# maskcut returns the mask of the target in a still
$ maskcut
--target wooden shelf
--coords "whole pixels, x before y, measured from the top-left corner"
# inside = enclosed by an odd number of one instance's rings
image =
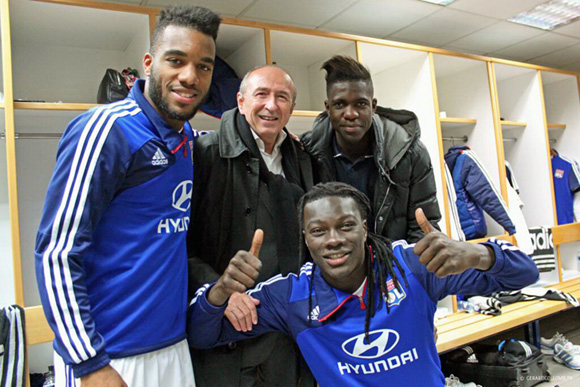
[[[566,129],[566,124],[558,123],[548,123],[547,125],[549,130],[562,130]]]
[[[301,117],[316,117],[323,112],[320,111],[316,111],[300,110],[295,110],[292,115],[292,116]]]
[[[569,223],[571,224],[559,225],[552,227],[552,236],[554,245],[558,245],[567,243],[571,242],[580,241],[580,223]]]
[[[2,102],[0,102],[0,109],[4,109],[4,103]]]
[[[477,123],[477,119],[462,118],[450,117],[446,117],[444,118],[440,118],[441,126],[442,129],[452,129],[465,126],[473,126]]]
[[[527,126],[527,123],[521,122],[511,121],[507,121],[503,120],[501,121],[502,129],[506,129],[523,128]]]
[[[99,104],[77,103],[46,103],[24,102],[15,102],[14,105],[15,109],[41,110],[46,110],[69,111],[85,111],[98,105]]]

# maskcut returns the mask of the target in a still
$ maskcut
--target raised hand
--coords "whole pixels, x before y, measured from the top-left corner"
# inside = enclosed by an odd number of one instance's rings
[[[223,305],[233,293],[243,293],[249,288],[253,287],[258,276],[262,264],[258,258],[260,249],[263,241],[263,231],[259,229],[255,232],[249,252],[241,250],[237,252],[222,275],[211,289],[208,295],[208,300],[211,304],[216,306]]]
[[[415,246],[413,250],[415,254],[419,256],[419,261],[426,266],[427,270],[434,273],[437,277],[441,278],[453,274],[459,274],[470,268],[476,268],[480,270],[487,270],[492,267],[495,262],[495,256],[492,249],[482,245],[471,243],[455,241],[449,238],[444,234],[436,230],[428,221],[422,210],[418,208],[415,213],[417,222],[425,234],[425,235]]]

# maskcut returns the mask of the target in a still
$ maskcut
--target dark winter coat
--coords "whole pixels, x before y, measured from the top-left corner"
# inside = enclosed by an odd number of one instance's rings
[[[437,229],[441,216],[436,195],[436,186],[428,151],[420,139],[420,129],[416,115],[409,111],[377,107],[371,128],[374,132],[373,154],[377,169],[377,179],[371,204],[375,220],[374,231],[392,240],[403,239],[412,242],[418,241],[423,234],[415,218],[415,209],[421,207],[429,220]],[[316,119],[312,131],[302,136],[306,151],[314,158],[316,179],[325,182],[336,180],[336,171],[334,165],[332,148],[333,130],[327,113],[323,112]]]

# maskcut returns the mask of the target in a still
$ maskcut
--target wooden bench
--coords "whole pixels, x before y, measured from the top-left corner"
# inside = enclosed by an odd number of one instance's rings
[[[436,324],[438,331],[437,350],[441,353],[460,347],[510,329],[536,322],[541,319],[572,307],[568,302],[547,300],[543,301],[526,301],[502,306],[502,315],[494,316],[472,313],[458,312],[439,320]],[[549,286],[573,295],[580,300],[580,277],[572,280]]]

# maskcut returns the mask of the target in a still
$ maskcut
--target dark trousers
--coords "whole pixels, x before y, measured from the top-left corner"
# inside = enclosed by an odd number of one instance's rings
[[[292,339],[285,335],[277,333],[271,333],[255,339],[246,340],[229,345],[207,350],[192,350],[192,354],[195,377],[197,387],[292,387],[301,386],[310,387],[315,386],[315,382],[298,349]]]

